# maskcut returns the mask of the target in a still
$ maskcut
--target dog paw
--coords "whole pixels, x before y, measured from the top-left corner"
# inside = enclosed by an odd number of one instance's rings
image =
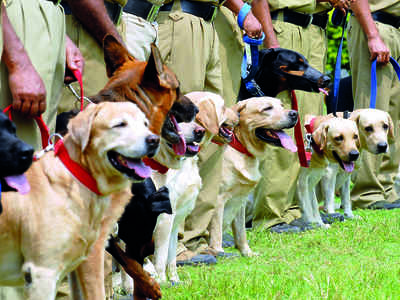
[[[323,224],[318,224],[319,227],[323,229],[328,229],[332,226],[330,224],[326,224],[322,223]]]

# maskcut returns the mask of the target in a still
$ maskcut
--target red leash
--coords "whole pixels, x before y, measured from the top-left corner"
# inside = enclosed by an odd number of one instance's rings
[[[84,102],[84,98],[83,83],[82,76],[81,72],[77,69],[72,71],[80,86],[80,111],[83,111]]]
[[[304,144],[304,142],[301,128],[301,124],[300,115],[298,114],[298,121],[295,126],[294,130],[295,132],[295,136],[296,144],[298,149],[298,153],[299,161],[301,166],[307,168],[309,167],[308,160],[309,162],[308,156],[305,149]],[[297,111],[298,112],[298,104],[296,95],[294,90],[291,90],[292,105],[292,109]]]

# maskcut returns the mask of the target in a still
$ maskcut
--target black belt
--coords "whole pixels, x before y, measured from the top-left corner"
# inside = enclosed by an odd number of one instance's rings
[[[128,0],[127,4],[126,5],[123,9],[124,12],[138,16],[150,22],[154,22],[157,16],[160,6],[154,5],[151,3],[145,0]]]
[[[218,8],[218,7],[210,3],[204,2],[193,1],[185,0],[180,0],[180,2],[181,8],[183,12],[191,14],[204,19],[206,21],[213,21],[216,15]],[[169,3],[164,5],[160,8],[160,11],[171,11],[174,2],[173,1]]]
[[[400,28],[400,17],[398,16],[394,16],[390,14],[383,12],[378,11],[372,13],[372,16],[375,21],[389,25],[390,25],[396,28]]]
[[[105,1],[104,0],[104,4],[106,8],[108,14],[110,18],[113,22],[115,24],[117,24],[119,20],[122,11],[122,7],[118,4],[113,3]],[[61,3],[60,3],[63,7],[64,9],[64,13],[67,15],[71,15],[72,13],[72,11],[69,5],[66,1],[61,1]]]
[[[317,26],[325,30],[327,25],[329,17],[327,13],[315,14],[306,14],[297,12],[287,9],[282,9],[284,10],[279,10],[271,12],[271,17],[273,20],[277,20],[281,11],[283,14],[283,21],[297,25],[305,28],[312,24]]]

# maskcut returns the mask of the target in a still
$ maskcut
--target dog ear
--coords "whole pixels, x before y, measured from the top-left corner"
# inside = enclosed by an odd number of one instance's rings
[[[312,137],[314,141],[319,147],[322,151],[326,146],[327,142],[327,138],[329,126],[329,124],[323,123],[312,133]]]
[[[212,133],[214,135],[218,135],[219,131],[219,121],[214,103],[210,100],[208,99],[204,99],[204,100],[198,103],[197,102],[198,109],[199,107],[199,112],[196,116],[196,119],[200,124],[202,126]]]
[[[110,78],[118,68],[122,66],[126,61],[135,59],[129,54],[127,49],[112,35],[109,34],[105,36],[103,41],[104,57],[107,72],[107,76]]]
[[[241,111],[245,108],[247,104],[247,100],[242,100],[244,101],[240,101],[236,104],[231,107],[231,109],[235,111],[240,114]]]
[[[143,84],[148,85],[155,84],[153,83],[157,82],[159,86],[170,89],[173,88],[175,89],[179,87],[179,83],[174,73],[165,66],[164,65],[159,50],[153,42],[151,45],[151,52],[144,74],[142,82]]]
[[[350,118],[350,119],[354,121],[355,122],[356,122],[358,128],[359,128],[359,124],[361,111],[359,108],[358,110],[356,110],[352,112],[351,111]]]
[[[388,138],[391,143],[394,142],[395,137],[394,132],[394,126],[393,121],[389,113],[386,112],[389,123],[389,127]]]
[[[71,119],[68,125],[68,131],[70,134],[73,141],[80,147],[82,152],[86,149],[87,145],[88,145],[91,132],[91,128],[94,120],[99,110],[101,104],[90,104],[81,112],[75,117]]]

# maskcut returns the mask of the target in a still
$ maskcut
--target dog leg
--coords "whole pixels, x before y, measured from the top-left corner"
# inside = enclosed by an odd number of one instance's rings
[[[223,218],[224,208],[225,194],[220,194],[218,197],[218,203],[214,214],[211,220],[209,227],[209,232],[210,236],[209,247],[219,252],[224,252],[224,250],[222,246],[223,234]]]
[[[166,272],[166,268],[168,256],[168,252],[171,238],[171,232],[174,218],[176,214],[167,214],[163,213],[158,217],[158,221],[153,235],[154,237],[154,244],[155,248],[154,255],[154,266],[157,272],[157,280],[159,283],[163,283],[167,282]]]
[[[253,252],[250,248],[247,241],[247,238],[245,226],[245,213],[246,203],[244,203],[237,214],[232,223],[232,228],[236,246],[239,250],[243,256],[249,256],[249,257],[257,255],[257,253]]]
[[[345,217],[352,219],[354,218],[354,215],[352,211],[352,205],[350,197],[350,181],[351,177],[352,176],[348,175],[346,180],[342,186],[341,189],[341,201],[344,212]]]
[[[336,213],[335,212],[335,202],[334,204],[335,194],[336,181],[337,171],[337,165],[335,164],[334,166],[330,165],[326,168],[326,172],[321,179],[321,185],[323,192],[325,202],[324,209],[328,214]]]
[[[177,271],[176,262],[177,245],[178,239],[178,228],[174,228],[172,232],[171,231],[170,243],[168,253],[167,270],[168,278],[172,285],[178,284],[180,281]]]
[[[25,291],[26,295],[25,299],[32,300],[54,300],[56,295],[57,289],[57,282],[59,275],[55,270],[48,268],[39,266],[31,262],[28,262],[23,265],[22,270],[24,275],[25,283]]]
[[[301,218],[304,222],[308,223],[312,223],[313,219],[313,214],[310,196],[309,190],[310,192],[309,177],[311,174],[312,170],[310,170],[306,168],[301,167],[300,170],[298,179],[297,184],[297,190],[298,198],[300,203],[300,207],[302,212],[302,216]]]

